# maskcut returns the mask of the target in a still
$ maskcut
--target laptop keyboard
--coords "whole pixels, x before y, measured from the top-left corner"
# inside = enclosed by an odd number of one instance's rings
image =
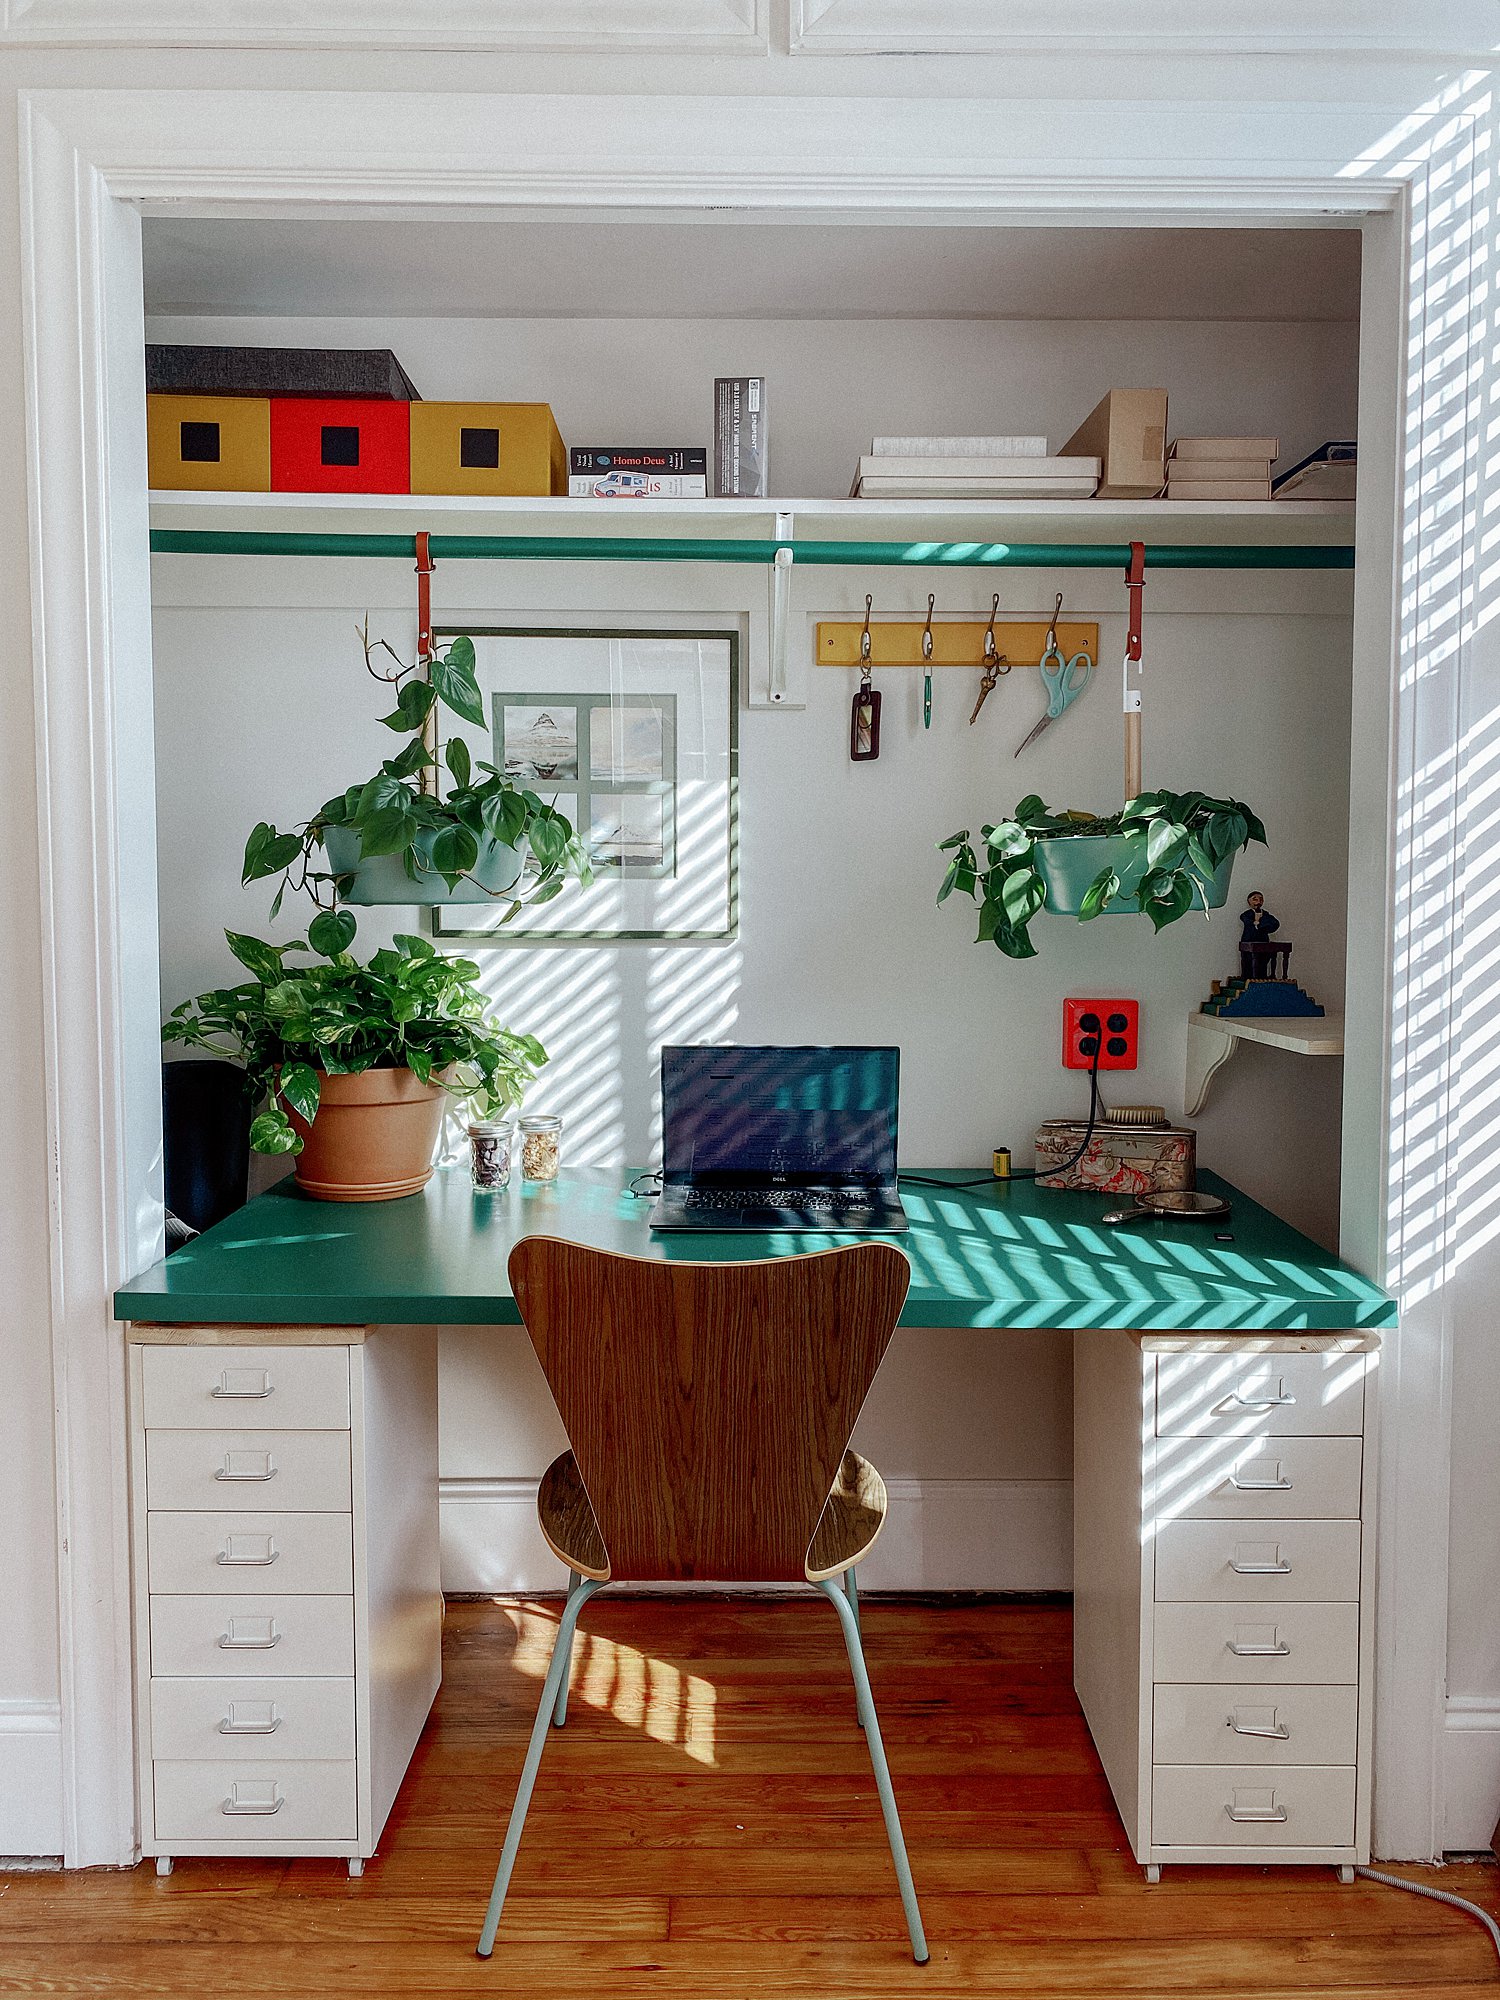
[[[876,1204],[870,1191],[855,1189],[689,1188],[684,1195],[684,1208],[710,1210],[770,1209],[823,1213],[843,1213],[871,1210]]]

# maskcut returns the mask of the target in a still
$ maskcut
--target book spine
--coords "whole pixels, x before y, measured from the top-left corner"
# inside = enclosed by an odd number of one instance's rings
[[[1073,456],[1069,457],[999,456],[988,455],[943,457],[917,455],[909,458],[869,455],[859,460],[859,476],[903,479],[960,478],[1004,479],[1021,478],[1032,480],[1098,478],[1101,464],[1097,457]]]
[[[629,472],[571,474],[569,480],[569,497],[612,499],[701,499],[707,497],[707,480],[704,474],[660,474]]]
[[[768,492],[766,381],[762,376],[715,379],[714,492],[717,497],[766,497]]]
[[[707,474],[707,452],[705,447],[596,447],[573,447],[569,454],[570,475],[616,470],[654,473]]]

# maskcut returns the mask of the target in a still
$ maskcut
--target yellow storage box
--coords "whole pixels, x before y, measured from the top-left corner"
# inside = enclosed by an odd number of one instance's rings
[[[269,399],[231,396],[219,397],[152,394],[147,397],[149,485],[154,489],[218,490],[260,492],[271,491]]]
[[[550,406],[543,403],[471,403],[422,401],[410,403],[410,487],[411,493],[518,496],[566,495],[568,488],[567,454]]]

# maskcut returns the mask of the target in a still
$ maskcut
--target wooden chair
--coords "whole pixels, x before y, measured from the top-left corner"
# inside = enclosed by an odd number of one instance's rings
[[[879,1473],[847,1446],[855,1421],[895,1328],[911,1277],[906,1257],[890,1243],[872,1242],[799,1256],[720,1265],[633,1258],[543,1237],[517,1242],[508,1263],[513,1292],[572,1446],[542,1476],[537,1504],[543,1535],[571,1572],[569,1591],[541,1695],[478,1947],[482,1958],[491,1954],[548,1728],[564,1724],[573,1635],[582,1606],[610,1581],[811,1582],[827,1595],[840,1618],[913,1951],[920,1964],[928,1953],[862,1650],[854,1569],[881,1531],[888,1501]]]

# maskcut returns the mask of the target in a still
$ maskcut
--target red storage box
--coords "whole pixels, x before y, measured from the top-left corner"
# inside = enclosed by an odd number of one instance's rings
[[[300,398],[272,398],[270,408],[271,489],[286,492],[408,493],[409,489],[409,403],[402,401]]]

